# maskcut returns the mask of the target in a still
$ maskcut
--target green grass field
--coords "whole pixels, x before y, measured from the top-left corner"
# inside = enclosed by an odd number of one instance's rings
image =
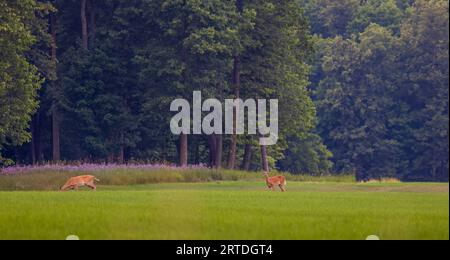
[[[110,185],[100,186],[97,192],[86,191],[62,193],[51,191],[0,191],[0,239],[64,239],[69,235],[76,235],[83,239],[222,239],[267,240],[290,239],[346,239],[363,240],[370,235],[378,235],[382,240],[401,239],[449,239],[449,184],[356,183],[348,182],[307,182],[289,181],[287,193],[266,191],[262,181],[249,179],[236,181],[213,181],[202,183],[177,183],[132,185],[120,186]],[[13,179],[0,179],[0,188],[8,183]]]

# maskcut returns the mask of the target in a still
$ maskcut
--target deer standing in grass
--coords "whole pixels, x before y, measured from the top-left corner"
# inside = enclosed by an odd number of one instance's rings
[[[284,176],[280,176],[270,177],[269,176],[268,172],[265,172],[264,175],[266,179],[266,183],[269,189],[270,189],[273,191],[275,191],[275,186],[278,186],[281,190],[283,192],[287,191],[286,190],[286,188],[285,188],[287,184],[286,179]]]
[[[99,182],[99,178],[98,180],[95,176],[88,175],[84,175],[86,176],[81,176],[70,178],[60,189],[60,191],[77,190],[81,187],[86,186],[92,189],[92,190],[96,190],[97,188],[95,184],[95,181]]]

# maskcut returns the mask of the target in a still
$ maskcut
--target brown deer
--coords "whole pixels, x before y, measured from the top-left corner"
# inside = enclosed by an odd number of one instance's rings
[[[70,178],[64,185],[60,187],[60,191],[74,190],[78,190],[79,187],[86,186],[92,189],[92,190],[96,190],[97,188],[95,184],[95,181],[99,182],[99,178],[98,180],[95,176],[88,175],[84,175],[86,176],[81,176]]]
[[[268,172],[265,172],[264,175],[266,179],[266,183],[269,189],[270,189],[273,191],[275,191],[275,186],[278,186],[281,190],[282,192],[286,192],[286,188],[285,188],[287,184],[286,178],[283,176],[279,176],[269,177],[269,176]]]

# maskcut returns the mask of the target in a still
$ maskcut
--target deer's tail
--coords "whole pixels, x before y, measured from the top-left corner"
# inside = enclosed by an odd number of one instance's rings
[[[95,181],[100,182],[100,179],[96,178],[95,177]]]

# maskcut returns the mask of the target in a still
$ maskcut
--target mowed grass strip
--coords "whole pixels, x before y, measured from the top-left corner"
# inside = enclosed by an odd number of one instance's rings
[[[236,182],[182,183],[127,186],[100,186],[100,190],[96,192],[85,191],[64,193],[52,192],[0,192],[0,239],[64,239],[69,235],[76,235],[83,239],[252,239],[261,240],[284,239],[352,239],[361,240],[370,235],[376,235],[383,239],[449,239],[449,203],[448,184],[401,184],[311,183],[290,182],[287,193],[265,191],[262,181],[238,181]]]

